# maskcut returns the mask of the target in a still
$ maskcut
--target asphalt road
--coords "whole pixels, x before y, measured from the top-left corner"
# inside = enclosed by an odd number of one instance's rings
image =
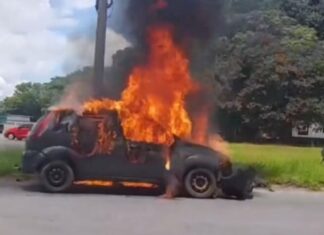
[[[0,150],[16,148],[23,149],[24,145],[24,141],[10,140],[6,139],[1,133],[0,136]]]
[[[20,183],[7,180],[0,182],[0,234],[9,235],[87,235],[91,234],[100,235],[124,235],[128,234],[137,235],[209,235],[213,234],[226,235],[324,235],[324,194],[299,191],[278,191],[274,193],[263,191],[257,191],[254,200],[240,201],[220,199],[212,200],[199,200],[182,198],[170,200],[152,196],[129,196],[102,194],[75,194],[53,195],[33,191],[29,186],[24,186]]]
[[[208,235],[212,234],[229,235],[320,235],[324,235],[324,193],[314,193],[292,190],[277,191],[273,193],[261,190],[257,191],[254,200],[238,201],[221,199],[213,200],[198,200],[183,198],[168,200],[153,196],[146,196],[102,194],[90,194],[89,190],[81,193],[52,195],[39,192],[33,183],[18,183],[12,179],[0,180],[0,234],[11,235],[87,235],[91,234],[100,235],[105,235],[109,234],[118,235],[130,234],[135,235]],[[0,149],[17,148],[23,148],[24,142],[7,140],[0,136]]]

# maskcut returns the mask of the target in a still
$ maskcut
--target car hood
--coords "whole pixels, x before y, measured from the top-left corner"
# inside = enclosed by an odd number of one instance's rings
[[[221,165],[231,165],[230,158],[224,154],[207,146],[202,145],[193,143],[188,141],[182,140],[178,138],[176,138],[175,142],[171,147],[172,152],[176,153],[182,156],[190,156],[194,155],[203,156],[208,156],[213,158],[218,161]]]

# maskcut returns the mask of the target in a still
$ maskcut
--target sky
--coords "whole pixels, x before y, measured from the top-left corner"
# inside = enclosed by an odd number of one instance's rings
[[[0,0],[0,100],[12,94],[16,85],[22,82],[48,82],[52,77],[65,75],[78,69],[93,63],[93,54],[96,19],[95,0]],[[129,44],[122,36],[109,29],[107,30],[107,51],[106,62],[108,65],[111,61],[111,55],[117,50],[125,47]]]

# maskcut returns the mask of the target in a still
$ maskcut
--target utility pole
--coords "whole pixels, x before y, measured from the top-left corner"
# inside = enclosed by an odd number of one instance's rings
[[[105,62],[105,49],[106,39],[107,17],[107,13],[108,9],[112,6],[113,2],[113,0],[96,0],[96,8],[98,13],[97,28],[96,37],[95,50],[94,73],[94,87],[96,94],[100,97],[102,94],[101,90],[103,83],[104,76]]]

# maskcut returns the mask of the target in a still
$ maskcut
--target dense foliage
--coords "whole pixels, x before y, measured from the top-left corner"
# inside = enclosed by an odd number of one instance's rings
[[[258,140],[262,137],[287,141],[291,136],[291,129],[293,125],[313,123],[324,123],[324,47],[322,23],[323,5],[320,1],[291,0],[275,1],[238,1],[233,1],[240,4],[233,13],[233,7],[228,9],[232,12],[225,34],[214,41],[206,58],[211,63],[204,71],[204,80],[210,83],[215,91],[214,98],[218,108],[216,123],[227,138],[233,140]],[[248,9],[242,10],[244,2],[250,5]],[[315,18],[319,21],[315,24],[309,23]],[[311,16],[310,11],[318,16]],[[306,14],[309,20],[305,20]]]
[[[291,127],[301,122],[308,123],[318,122],[323,123],[324,112],[324,42],[320,38],[320,33],[314,28],[301,24],[295,19],[287,16],[284,12],[276,8],[262,11],[255,11],[239,15],[233,19],[231,29],[236,28],[233,34],[217,39],[213,47],[214,63],[213,70],[211,74],[216,87],[221,87],[223,91],[216,94],[220,104],[219,118],[226,135],[231,138],[255,139],[263,135],[273,138],[286,139],[291,135]]]
[[[203,66],[198,67],[192,66],[192,71],[196,78],[210,85],[212,90],[214,105],[217,109],[215,121],[224,135],[230,140],[256,140],[266,136],[275,139],[285,140],[290,137],[291,127],[299,123],[324,123],[324,1],[314,0],[232,0],[226,2],[226,26],[223,33],[213,40],[207,52],[198,58]],[[65,86],[72,81],[91,76],[91,69],[87,68],[64,77],[54,78],[49,83],[41,84],[26,83],[17,86],[14,95],[5,99],[0,105],[0,111],[5,112],[31,115],[37,117],[48,107],[57,101]],[[136,58],[131,48],[117,53],[113,59],[113,66],[107,69],[107,77],[114,77],[122,81]],[[123,81],[118,88],[122,89]]]

